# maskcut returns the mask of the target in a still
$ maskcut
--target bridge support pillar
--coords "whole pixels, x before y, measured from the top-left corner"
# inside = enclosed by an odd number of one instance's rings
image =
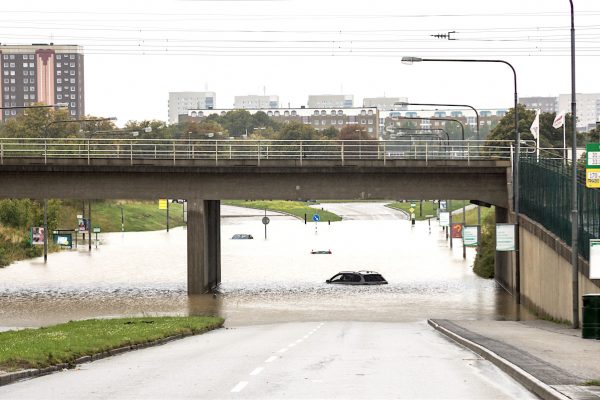
[[[208,292],[220,283],[221,279],[220,256],[220,200],[188,199],[187,230],[187,284],[188,294],[200,294]]]

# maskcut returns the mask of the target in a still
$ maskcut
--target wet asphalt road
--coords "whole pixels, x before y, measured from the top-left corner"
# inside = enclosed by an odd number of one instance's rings
[[[425,323],[304,322],[252,326],[224,329],[139,351],[132,352],[82,365],[74,369],[6,386],[0,388],[0,399],[285,399],[351,399],[420,399],[520,399],[535,398],[494,366],[435,332]]]

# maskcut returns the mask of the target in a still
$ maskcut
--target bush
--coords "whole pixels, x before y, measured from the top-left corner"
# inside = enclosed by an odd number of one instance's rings
[[[478,276],[489,279],[494,278],[495,258],[495,231],[494,214],[490,213],[485,219],[481,229],[481,241],[478,252],[475,258],[473,270]]]

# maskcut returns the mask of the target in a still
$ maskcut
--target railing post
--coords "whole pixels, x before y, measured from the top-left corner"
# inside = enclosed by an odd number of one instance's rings
[[[87,164],[90,165],[90,140],[88,137],[87,144]]]
[[[303,164],[303,143],[304,142],[300,141],[300,166],[304,165]]]
[[[172,145],[173,153],[173,165],[176,165],[176,144],[174,140],[173,142],[173,147]]]
[[[260,148],[261,144],[259,139],[257,146],[258,146],[257,151],[257,165],[260,166],[260,158],[261,160],[260,153]]]
[[[4,143],[2,142],[0,142],[0,164],[3,164],[4,150]]]
[[[133,165],[133,141],[130,141],[130,165]]]
[[[470,164],[470,143],[471,142],[467,141],[467,155],[468,167]]]
[[[47,164],[47,139],[44,139],[44,164]]]
[[[383,156],[384,166],[386,165],[387,155],[386,146],[386,142],[384,142],[383,145]]]
[[[215,141],[215,165],[218,165],[218,141]]]
[[[154,159],[157,159],[157,147],[158,146],[154,145]]]
[[[425,157],[426,165],[428,165],[428,142],[425,142]]]
[[[344,148],[344,141],[342,141],[341,146],[341,156],[342,166],[346,165],[345,164],[344,153],[345,153]]]

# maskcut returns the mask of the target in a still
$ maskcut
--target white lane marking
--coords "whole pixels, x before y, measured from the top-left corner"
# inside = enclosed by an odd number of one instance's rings
[[[245,388],[248,383],[247,381],[241,381],[230,391],[233,392],[240,392]]]
[[[283,348],[279,350],[278,353],[284,353],[289,349],[287,348]]]
[[[276,356],[273,356],[269,357],[266,361],[265,359],[265,363],[270,363],[274,361],[279,357]]]
[[[304,336],[303,339],[306,339],[310,336],[308,334]]]
[[[295,344],[298,344],[302,342],[303,340],[304,339],[299,339],[295,341]]]
[[[259,375],[262,372],[264,368],[263,367],[259,367],[255,369],[249,374],[253,376]]]
[[[297,343],[292,343],[287,346],[290,348],[291,348],[297,345],[295,344]]]

